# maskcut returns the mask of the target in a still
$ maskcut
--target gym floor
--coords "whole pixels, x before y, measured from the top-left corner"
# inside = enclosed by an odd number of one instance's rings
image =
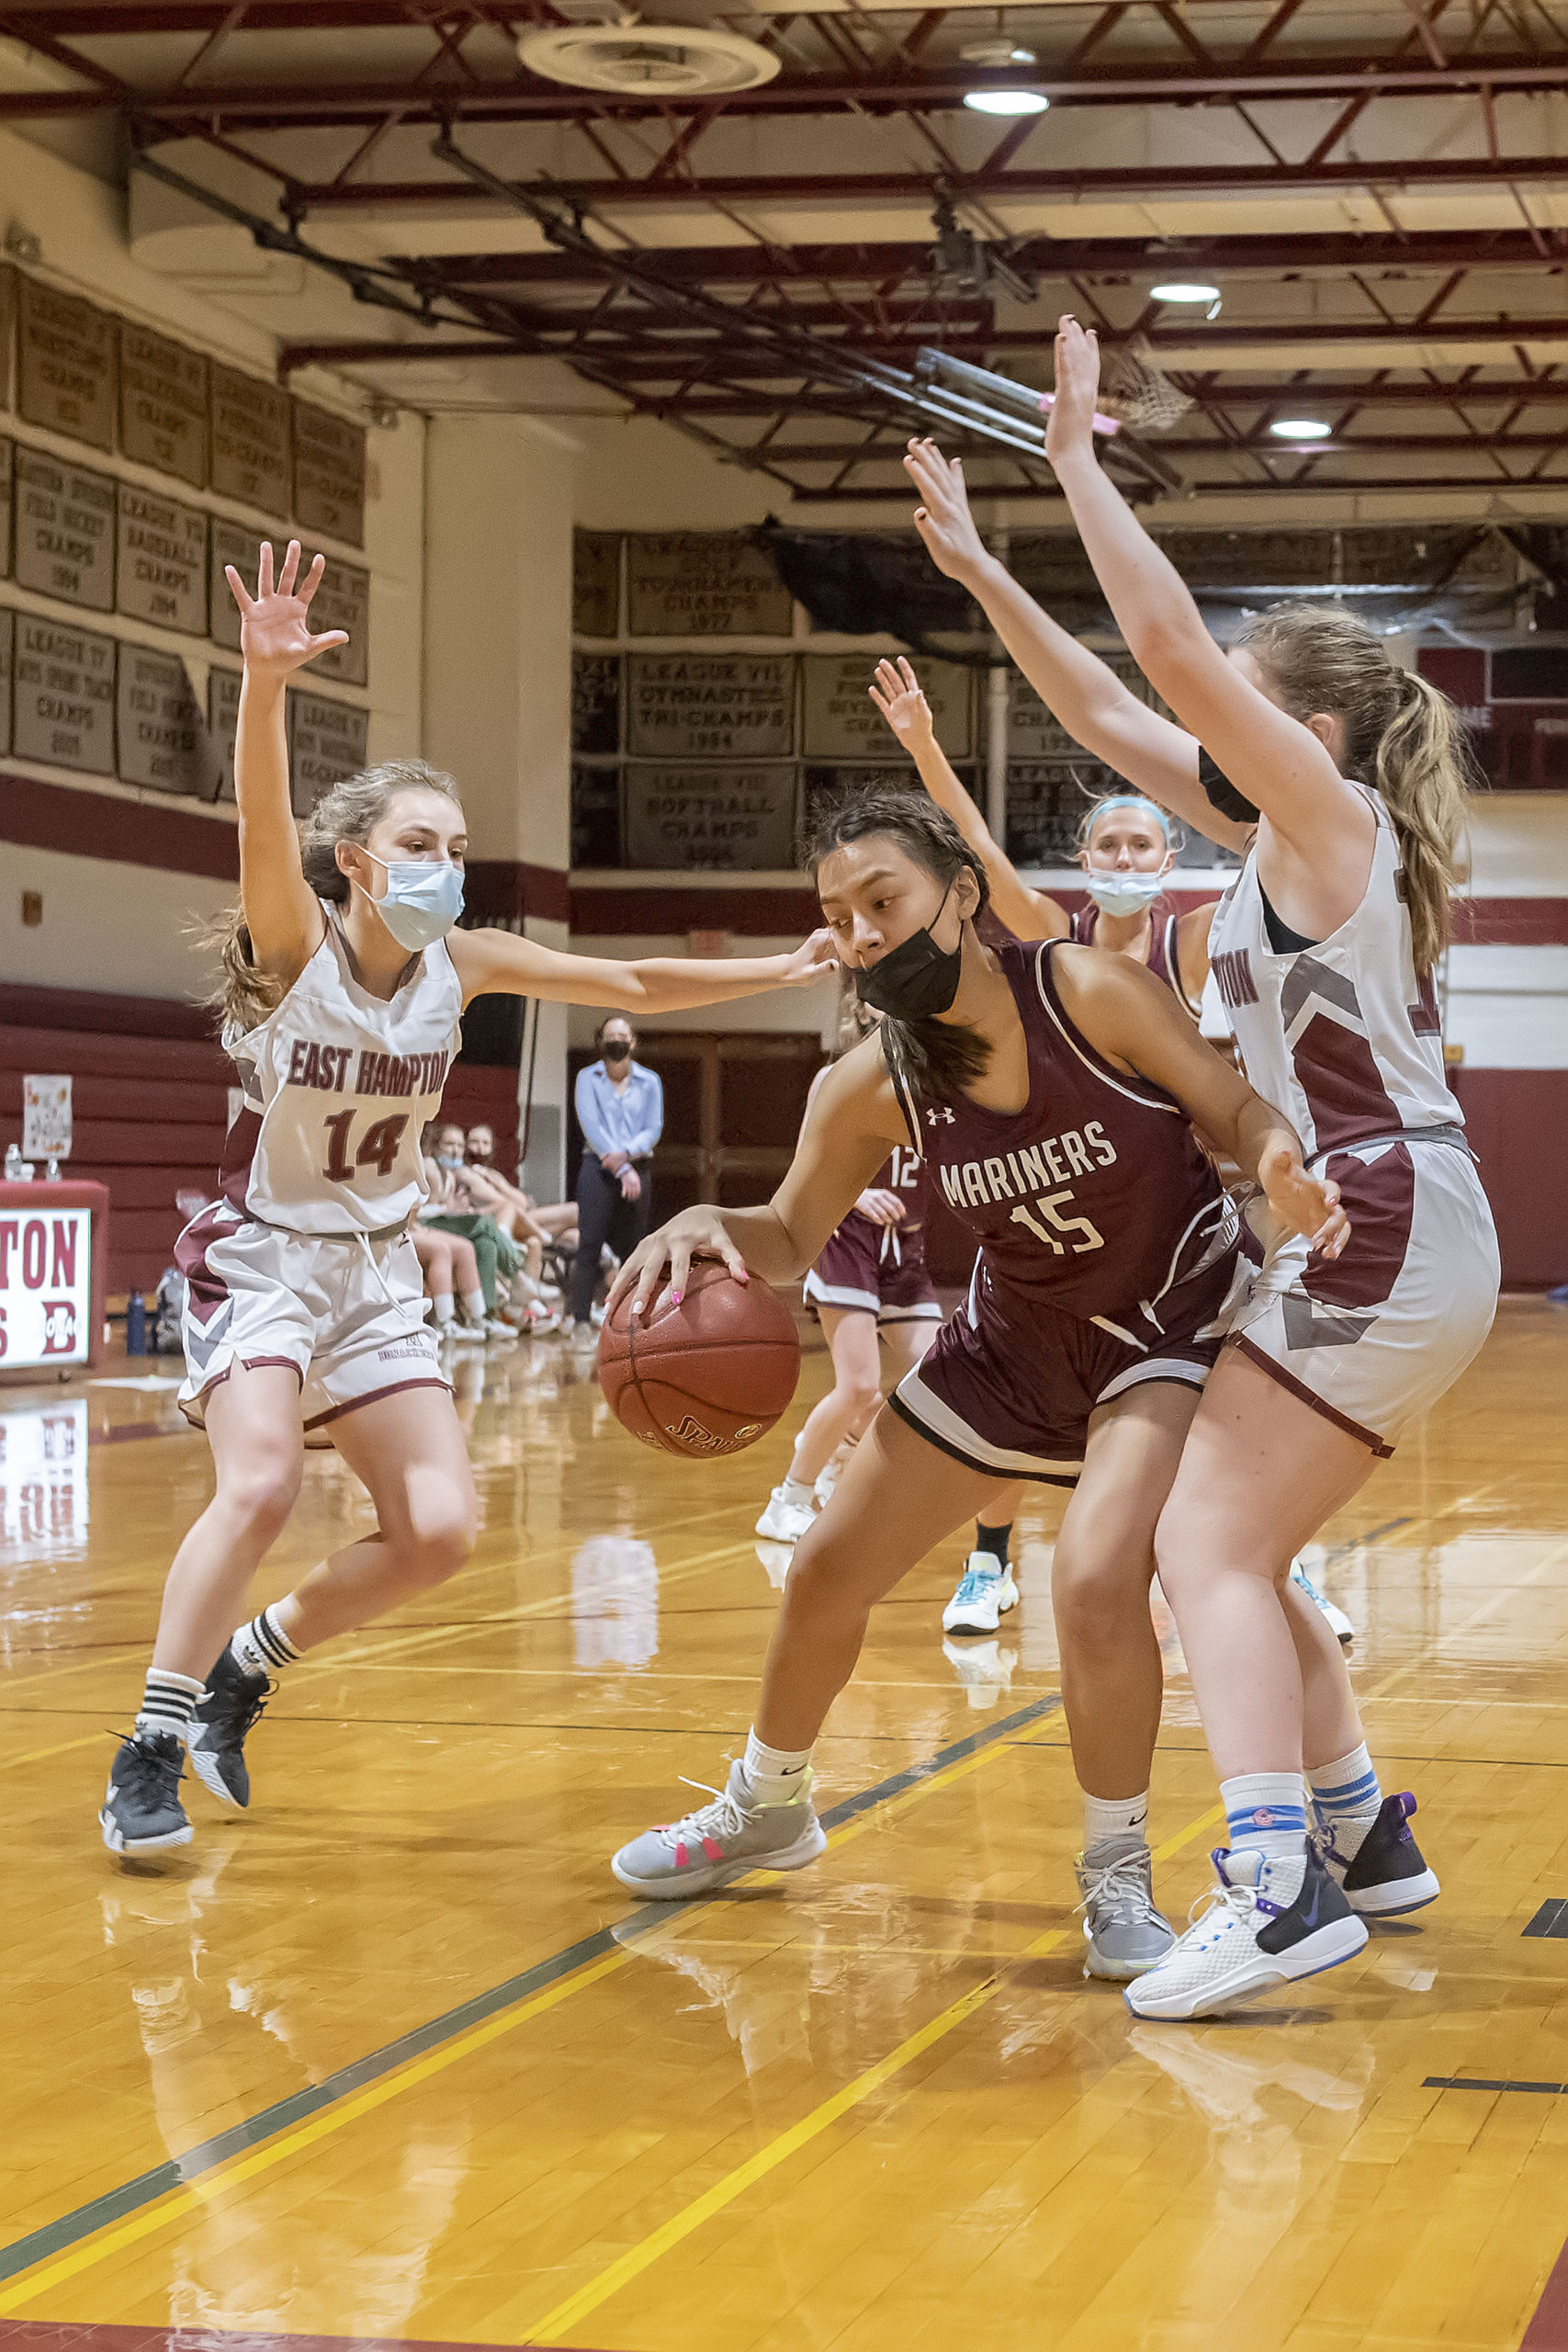
[[[637,1447],[558,1342],[459,1366],[487,1522],[474,1566],[446,1589],[295,1669],[251,1742],[256,1800],[243,1817],[189,1792],[197,1840],[158,1869],[113,1861],[94,1820],[114,1740],[133,1709],[170,1550],[209,1491],[208,1450],[175,1416],[171,1365],[123,1362],[68,1389],[0,1391],[1,1779],[9,1823],[0,2346],[87,2352],[283,2336],[654,2352],[1350,2352],[1350,2347],[1568,2347],[1568,2103],[1567,1558],[1562,1398],[1568,1390],[1568,1316],[1515,1300],[1461,1385],[1325,1535],[1322,1579],[1357,1623],[1356,1674],[1384,1785],[1414,1788],[1444,1898],[1290,2004],[1195,2028],[1142,2024],[1081,1972],[1071,1866],[1079,1817],[1057,1691],[1048,1582],[1057,1502],[1045,1489],[1021,1526],[1022,1603],[994,1644],[943,1646],[938,1619],[965,1546],[942,1545],[886,1605],[818,1756],[831,1849],[816,1870],[670,1910],[632,1905],[606,1869],[621,1838],[694,1803],[680,1776],[716,1782],[745,1725],[786,1558],[749,1533],[828,1359],[809,1352],[795,1411],[750,1453],[697,1471]],[[1208,1883],[1216,1793],[1168,1620],[1169,1685],[1152,1824],[1164,1907],[1178,1917]],[[297,1519],[263,1573],[258,1606],[364,1519],[364,1495],[333,1454],[312,1454]]]

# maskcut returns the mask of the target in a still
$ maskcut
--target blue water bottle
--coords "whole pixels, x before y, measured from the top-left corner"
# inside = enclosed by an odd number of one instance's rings
[[[147,1352],[146,1320],[143,1300],[139,1291],[132,1290],[128,1296],[126,1317],[126,1351],[128,1356],[144,1356]]]

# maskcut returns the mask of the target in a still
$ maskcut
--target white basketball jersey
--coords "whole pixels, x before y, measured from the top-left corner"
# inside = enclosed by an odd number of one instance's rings
[[[1360,905],[1327,940],[1297,952],[1275,953],[1269,943],[1255,846],[1214,917],[1211,943],[1213,970],[1252,1086],[1292,1120],[1309,1157],[1366,1138],[1409,1129],[1462,1124],[1463,1114],[1445,1080],[1438,1007],[1432,975],[1416,979],[1409,914],[1403,899],[1397,839],[1379,796],[1366,792],[1377,821],[1371,873]]]
[[[448,1068],[460,1040],[461,984],[444,941],[423,951],[390,1001],[373,996],[357,980],[335,909],[322,901],[327,931],[321,944],[276,1012],[249,1033],[225,1035],[224,1044],[237,1068],[245,1102],[228,1134],[221,1171],[222,1194],[234,1208],[267,1224],[304,1235],[372,1233],[403,1224],[427,1195],[420,1148],[421,1130],[438,1110]]]

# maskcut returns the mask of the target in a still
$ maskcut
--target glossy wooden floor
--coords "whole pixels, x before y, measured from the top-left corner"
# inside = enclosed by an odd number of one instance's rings
[[[207,1449],[174,1419],[171,1384],[0,1393],[5,1601],[0,1784],[7,1828],[0,2320],[214,2332],[691,2352],[1307,2352],[1568,2343],[1541,2299],[1568,2230],[1568,1941],[1540,1932],[1541,1907],[1568,1896],[1567,1313],[1512,1304],[1464,1385],[1329,1532],[1325,1582],[1359,1623],[1358,1676],[1385,1783],[1416,1788],[1444,1901],[1311,1989],[1309,2001],[1197,2029],[1134,2022],[1114,1988],[1084,1984],[1070,1871],[1078,1816],[1055,1690],[1048,1498],[1024,1525],[1021,1606],[996,1643],[944,1653],[937,1620],[963,1547],[944,1546],[889,1603],[818,1758],[834,1844],[815,1871],[648,1918],[609,1878],[604,1857],[624,1836],[680,1809],[679,1774],[716,1781],[744,1728],[784,1563],[747,1532],[799,1416],[743,1458],[695,1472],[625,1439],[558,1344],[464,1366],[487,1525],[475,1566],[442,1594],[298,1669],[253,1741],[257,1802],[241,1819],[191,1793],[197,1840],[162,1871],[115,1864],[93,1820],[112,1745],[133,1708],[168,1551],[208,1492]],[[1155,1795],[1161,1890],[1176,1914],[1205,1885],[1215,1795],[1175,1650]],[[311,1456],[296,1524],[264,1574],[265,1599],[362,1519],[360,1490],[332,1455]]]

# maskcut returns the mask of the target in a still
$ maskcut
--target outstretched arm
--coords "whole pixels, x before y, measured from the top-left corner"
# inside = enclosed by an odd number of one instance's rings
[[[1060,724],[1082,746],[1142,791],[1224,847],[1245,850],[1248,831],[1213,809],[1198,781],[1199,745],[1193,737],[1141,702],[1111,670],[1049,616],[984,546],[970,512],[961,459],[945,460],[931,439],[911,441],[903,463],[922,502],[915,515],[916,527],[939,570],[962,582],[977,601],[1011,657]]]
[[[652,1306],[668,1264],[671,1296],[677,1304],[685,1289],[693,1257],[718,1258],[738,1280],[746,1281],[749,1269],[777,1286],[800,1278],[896,1145],[908,1139],[877,1038],[869,1038],[831,1069],[807,1111],[792,1164],[769,1204],[758,1208],[723,1209],[705,1204],[689,1209],[647,1238],[626,1261],[608,1296],[606,1313],[635,1285],[634,1314]]]
[[[1089,1042],[1123,1070],[1152,1080],[1179,1102],[1196,1127],[1263,1189],[1272,1209],[1288,1229],[1306,1236],[1326,1259],[1339,1256],[1350,1231],[1337,1185],[1304,1171],[1301,1141],[1284,1115],[1255,1092],[1243,1076],[1206,1044],[1164,985],[1127,956],[1068,945],[1056,951],[1053,967],[1065,1009]]]
[[[256,595],[252,597],[233,566],[225,574],[242,616],[241,643],[244,662],[235,745],[235,778],[243,908],[257,967],[289,985],[321,943],[323,916],[303,874],[299,836],[292,813],[286,722],[286,693],[291,673],[324,650],[348,641],[342,630],[310,635],[307,612],[324,571],[324,558],[319,553],[299,582],[300,543],[291,539],[275,585],[271,542],[260,546]]]
[[[829,933],[820,929],[792,953],[765,957],[702,959],[649,958],[624,961],[568,954],[498,929],[450,933],[447,944],[463,987],[465,1004],[481,993],[508,993],[558,1002],[652,1015],[721,1003],[780,989],[812,986],[837,967]]]
[[[892,732],[908,752],[931,797],[949,815],[987,871],[992,906],[1000,920],[1021,941],[1066,936],[1070,927],[1066,912],[1055,899],[1025,885],[992,834],[981,811],[961,783],[938,743],[929,705],[909,662],[901,656],[897,663],[881,660],[868,694]]]
[[[1066,316],[1056,340],[1056,396],[1047,433],[1047,454],[1122,634],[1140,669],[1220,766],[1260,809],[1266,823],[1259,854],[1268,863],[1268,832],[1343,909],[1319,916],[1332,928],[1353,910],[1363,890],[1376,824],[1361,793],[1344,779],[1318,735],[1274,704],[1215,643],[1179,573],[1146,534],[1095,458],[1091,421],[1100,376],[1097,339]]]

